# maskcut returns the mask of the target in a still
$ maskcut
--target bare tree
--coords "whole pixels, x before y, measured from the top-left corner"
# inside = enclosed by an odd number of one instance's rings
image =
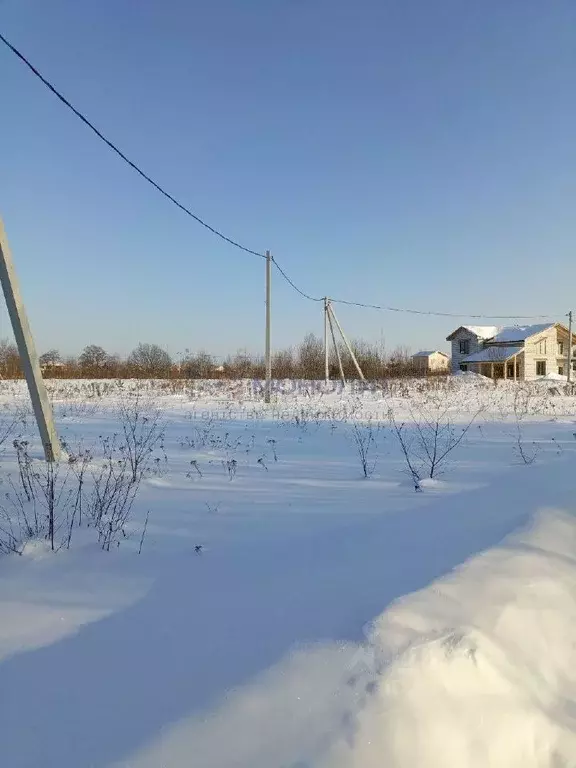
[[[104,367],[109,361],[109,355],[101,346],[95,345],[89,345],[85,347],[78,360],[80,366],[84,369],[95,369]]]
[[[106,550],[128,535],[127,526],[141,482],[151,465],[153,444],[161,439],[157,421],[152,417],[151,421],[137,408],[126,416],[124,440],[117,435],[101,439],[102,455],[95,462],[90,451],[69,452],[69,462],[37,462],[30,456],[27,442],[15,438],[14,444],[18,466],[18,475],[7,477],[7,490],[0,501],[0,552],[21,552],[26,539],[44,537],[53,551],[62,545],[70,547],[73,529],[81,524],[83,511],[96,531],[102,548]],[[61,540],[59,532],[64,525],[66,533]],[[85,488],[88,478],[89,492]]]
[[[449,408],[440,398],[431,398],[428,404],[415,410],[410,409],[411,422],[408,429],[405,422],[398,424],[391,410],[390,418],[394,432],[398,440],[416,490],[421,490],[421,481],[425,476],[432,480],[442,472],[449,456],[460,444],[477,418],[485,407],[479,408],[463,426],[455,424],[450,417]]]
[[[136,482],[138,477],[145,471],[151,460],[151,455],[156,447],[163,441],[164,435],[161,411],[151,403],[144,400],[139,392],[133,399],[125,401],[120,408],[120,419],[125,442],[122,447],[131,471],[132,482]]]
[[[462,427],[455,425],[448,416],[447,409],[431,416],[427,413],[421,418],[414,419],[414,423],[417,434],[417,452],[427,475],[431,479],[437,476],[441,470],[448,456],[461,442],[481,411],[481,409],[472,416],[471,420]]]
[[[22,374],[22,370],[18,350],[15,344],[5,339],[0,340],[0,375],[4,378],[19,378]]]
[[[8,485],[10,489],[4,496],[7,506],[0,506],[0,520],[4,521],[0,535],[0,551],[20,551],[22,545],[28,538],[43,536],[49,541],[52,550],[56,549],[55,537],[64,515],[67,514],[74,491],[69,483],[70,475],[69,467],[65,463],[53,462],[34,462],[28,453],[28,442],[15,439],[14,446],[17,454],[19,483],[8,475]]]
[[[292,348],[287,348],[289,349],[277,351],[273,354],[272,363],[272,368],[275,379],[289,379],[295,377],[295,371],[294,354]]]
[[[52,349],[40,355],[39,360],[41,366],[53,366],[61,363],[61,357],[60,352],[56,349]]]
[[[172,365],[172,360],[169,354],[157,344],[144,343],[140,343],[131,353],[128,359],[128,364],[138,369],[143,374],[152,377],[165,376],[168,372]]]
[[[241,378],[256,377],[258,369],[261,365],[261,361],[255,361],[246,349],[241,349],[236,352],[234,356],[228,359],[225,364],[225,369],[233,376],[237,378]]]
[[[104,438],[102,442],[103,458],[92,474],[92,491],[87,501],[87,512],[92,524],[97,531],[102,549],[109,551],[112,544],[119,543],[119,536],[126,536],[126,526],[131,516],[132,508],[138,492],[143,475],[142,470],[134,482],[128,459],[122,445],[114,438]]]
[[[381,377],[384,369],[384,361],[378,346],[357,339],[352,341],[352,346],[361,369],[366,379],[376,379]],[[349,378],[357,376],[357,372],[349,357],[347,350],[344,357],[347,367],[346,374]]]
[[[377,447],[375,433],[378,429],[378,426],[374,427],[374,424],[370,421],[366,423],[353,422],[351,436],[359,458],[364,478],[370,477],[374,471],[376,464],[377,457],[374,455]]]
[[[74,495],[74,501],[71,514],[68,520],[68,533],[66,541],[67,548],[69,548],[71,543],[72,533],[74,526],[77,520],[78,527],[82,525],[82,521],[84,490],[85,479],[90,464],[92,460],[92,453],[88,450],[84,449],[79,451],[75,454],[69,453],[69,461],[74,475],[77,481],[77,484]]]
[[[181,371],[187,379],[201,379],[210,378],[214,370],[214,362],[212,356],[205,351],[200,351],[195,354],[187,354],[184,358],[181,365]]]
[[[324,374],[324,356],[323,341],[318,337],[311,333],[309,333],[297,349],[297,354],[299,374],[302,378],[309,379],[315,379],[322,378]]]
[[[390,410],[389,415],[391,424],[393,431],[397,438],[408,470],[409,475],[414,485],[414,489],[418,492],[422,491],[421,483],[422,477],[413,455],[412,447],[413,441],[413,434],[406,430],[406,426],[405,422],[399,423],[396,420],[393,411]]]

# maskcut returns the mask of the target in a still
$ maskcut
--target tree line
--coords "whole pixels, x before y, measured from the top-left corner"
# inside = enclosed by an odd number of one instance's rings
[[[218,378],[229,379],[248,378],[261,379],[265,377],[265,365],[263,356],[253,355],[242,349],[220,362],[206,351],[188,352],[176,359],[158,344],[139,343],[126,358],[109,353],[101,345],[89,344],[77,357],[61,355],[57,349],[48,350],[39,356],[44,378],[156,378],[197,379]],[[308,334],[302,342],[294,347],[274,352],[272,361],[273,375],[275,379],[323,379],[325,371],[323,340],[313,334]],[[423,374],[414,367],[408,348],[400,347],[388,352],[380,346],[356,340],[352,345],[365,377],[371,380]],[[18,350],[14,344],[5,340],[0,342],[0,376],[4,379],[22,378],[22,371]],[[349,353],[343,345],[339,350],[346,379],[356,379],[358,375]],[[331,349],[329,361],[330,376],[335,379],[340,375],[336,353]]]

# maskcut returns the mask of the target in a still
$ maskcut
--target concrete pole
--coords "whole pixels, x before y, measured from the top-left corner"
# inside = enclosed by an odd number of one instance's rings
[[[570,383],[572,382],[572,348],[573,344],[572,333],[572,327],[573,315],[572,311],[569,311],[568,316],[569,322],[568,326],[569,332],[568,346],[567,359],[567,382]]]
[[[271,354],[271,275],[272,259],[270,251],[266,250],[266,318],[265,341],[265,365],[266,369],[265,394],[265,403],[270,403],[271,399],[271,379],[272,375]]]
[[[329,352],[328,329],[328,311],[329,301],[325,296],[324,301],[324,345],[325,367],[325,382],[328,383],[330,378],[329,369]]]
[[[20,292],[14,265],[3,224],[0,218],[0,278],[13,331],[19,353],[42,443],[45,457],[48,462],[57,461],[61,456],[62,451],[55,428],[51,405],[49,401],[28,319]]]
[[[327,314],[328,318],[331,335],[338,362],[341,379],[344,386],[346,385],[346,381],[345,377],[341,358],[340,351],[337,344],[332,321],[332,317],[331,306],[328,302],[328,310]]]
[[[352,359],[359,376],[362,381],[366,380],[353,350],[339,322],[333,309],[332,305],[330,305],[330,312],[333,319],[334,320],[348,351]]]

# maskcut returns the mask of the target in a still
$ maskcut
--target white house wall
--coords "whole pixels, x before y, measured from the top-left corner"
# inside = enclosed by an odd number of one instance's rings
[[[448,358],[440,353],[434,352],[428,359],[428,369],[431,371],[443,371],[447,370],[449,366],[449,362]]]
[[[475,334],[465,328],[459,330],[451,341],[452,347],[452,372],[454,373],[460,370],[460,364],[465,358],[480,351],[483,347],[482,342]],[[467,339],[470,343],[469,353],[461,354],[459,350],[459,342]]]
[[[558,366],[562,364],[558,354],[558,341],[564,341],[565,351],[567,350],[567,345],[568,335],[555,327],[553,326],[545,331],[527,339],[525,343],[525,380],[532,380],[540,377],[536,373],[538,361],[546,361],[546,374],[553,373],[558,373]],[[546,353],[540,352],[540,342],[546,339]]]

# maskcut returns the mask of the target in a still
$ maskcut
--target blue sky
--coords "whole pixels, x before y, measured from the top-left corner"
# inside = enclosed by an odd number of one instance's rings
[[[574,209],[576,188],[576,4],[571,0],[482,0],[346,0],[101,0],[96,4],[69,0],[0,0],[0,29],[108,136],[157,180],[203,218],[255,250],[270,248],[294,280],[308,292],[367,302],[452,312],[562,314],[572,307],[576,274]],[[217,240],[157,194],[96,139],[5,48],[1,46],[0,203],[38,345],[73,354],[90,342],[123,354],[140,341],[160,342],[174,354],[203,347],[220,356],[241,347],[260,352],[263,340],[264,263]],[[350,336],[417,348],[446,347],[444,337],[461,322],[340,307],[337,314]],[[296,342],[308,331],[322,332],[322,309],[300,298],[274,275],[273,344],[279,348]],[[2,309],[0,335],[8,336],[6,309]]]

